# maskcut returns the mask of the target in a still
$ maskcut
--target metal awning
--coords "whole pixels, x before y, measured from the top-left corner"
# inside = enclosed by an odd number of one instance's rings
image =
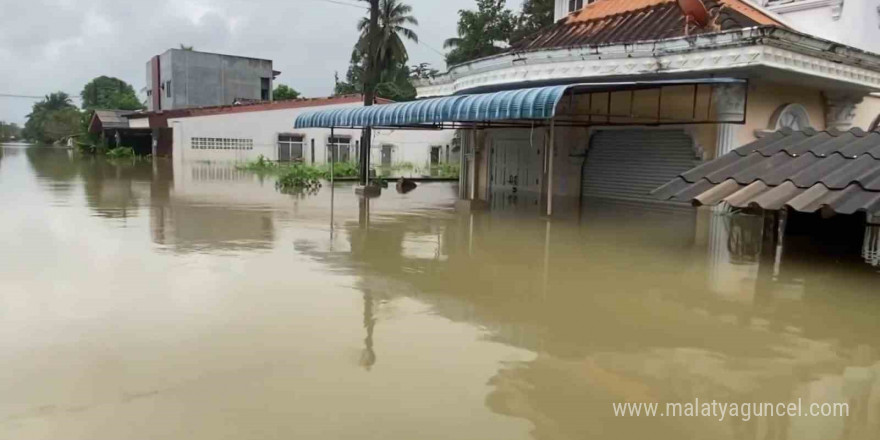
[[[556,116],[558,106],[563,97],[594,93],[622,92],[659,88],[661,100],[663,87],[693,86],[695,97],[701,85],[715,85],[746,84],[746,80],[729,78],[705,78],[690,80],[644,81],[570,84],[508,90],[482,94],[458,95],[406,102],[360,107],[353,107],[305,112],[296,118],[294,125],[296,129],[315,128],[360,128],[364,127],[419,128],[426,129],[483,126],[503,127],[508,126],[538,125]],[[559,121],[564,125],[590,125],[571,120]],[[670,123],[685,123],[689,121],[675,121]]]

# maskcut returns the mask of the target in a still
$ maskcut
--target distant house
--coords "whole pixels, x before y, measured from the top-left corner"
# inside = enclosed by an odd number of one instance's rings
[[[107,148],[114,148],[118,146],[122,146],[134,148],[137,154],[143,155],[151,154],[152,133],[149,129],[139,128],[132,128],[126,115],[133,113],[132,111],[122,110],[94,110],[91,116],[88,129],[89,133],[100,137],[102,145]],[[69,141],[67,146],[71,146]]]
[[[272,100],[273,79],[281,72],[274,71],[270,60],[177,49],[170,49],[160,55],[154,56],[146,65],[146,82],[148,107],[149,111],[171,110],[188,108],[229,105],[236,103]]]

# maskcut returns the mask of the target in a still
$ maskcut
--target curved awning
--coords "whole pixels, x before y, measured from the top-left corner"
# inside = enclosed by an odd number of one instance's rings
[[[485,94],[452,96],[408,102],[362,107],[311,111],[298,116],[294,124],[295,128],[314,128],[382,126],[411,126],[436,124],[447,122],[520,120],[525,119],[548,119],[553,117],[557,104],[570,86],[565,85],[513,90]]]
[[[563,97],[596,93],[608,93],[655,89],[660,91],[656,99],[658,117],[664,87],[692,87],[695,98],[685,101],[697,103],[696,95],[700,86],[745,85],[747,80],[728,78],[700,78],[702,79],[567,84],[500,91],[489,93],[440,97],[407,102],[377,105],[365,107],[351,107],[309,111],[297,116],[293,127],[297,129],[314,128],[359,128],[363,127],[438,128],[447,123],[467,125],[502,126],[509,124],[521,126],[545,121],[557,116],[557,109]],[[693,120],[656,121],[656,123],[673,123],[712,122],[707,119],[697,121]],[[612,123],[610,110],[604,114],[588,116],[607,118],[606,123]],[[556,121],[570,124],[578,121]],[[568,113],[567,117],[581,116]],[[712,89],[703,89],[704,95]]]

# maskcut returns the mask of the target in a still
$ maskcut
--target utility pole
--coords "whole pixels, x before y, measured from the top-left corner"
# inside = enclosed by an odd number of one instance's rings
[[[364,107],[373,105],[375,98],[375,93],[378,82],[380,71],[378,56],[379,44],[378,40],[379,36],[379,0],[362,0],[370,3],[370,20],[368,32],[368,53],[366,54],[365,79],[363,87]],[[362,133],[359,165],[360,163],[360,184],[366,186],[369,180],[371,143],[372,133],[371,127],[364,127]]]

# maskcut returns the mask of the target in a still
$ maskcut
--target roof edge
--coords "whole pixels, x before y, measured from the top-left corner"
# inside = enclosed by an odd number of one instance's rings
[[[748,44],[755,45],[763,44],[791,49],[797,52],[809,54],[817,54],[849,66],[870,67],[880,71],[880,55],[840,43],[824,39],[792,29],[785,29],[772,25],[730,30],[687,37],[677,37],[665,39],[618,43],[514,51],[490,56],[451,66],[446,73],[430,79],[415,81],[416,88],[439,86],[452,83],[461,78],[476,74],[516,65],[527,65],[529,55],[579,51],[585,56],[601,56],[607,54],[631,56],[640,46],[653,55],[721,48],[727,46]],[[728,40],[723,42],[718,39]]]

